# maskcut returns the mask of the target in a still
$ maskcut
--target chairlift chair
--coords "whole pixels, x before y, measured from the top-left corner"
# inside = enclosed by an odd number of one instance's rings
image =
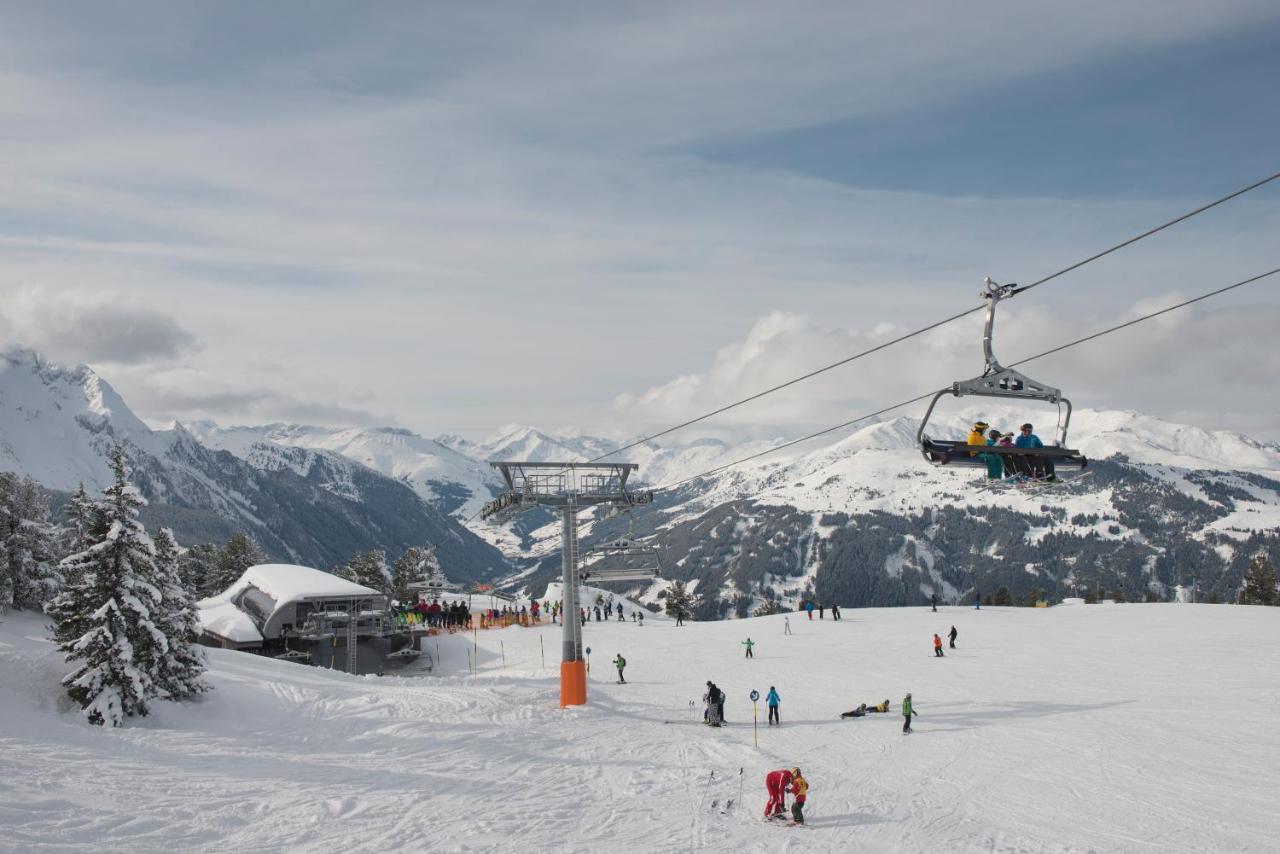
[[[628,519],[628,532],[623,536],[611,541],[600,543],[587,549],[584,554],[583,564],[580,570],[580,577],[583,582],[646,580],[659,577],[661,573],[661,563],[659,549],[641,543],[634,539],[634,519],[627,509]]]
[[[988,302],[983,336],[984,370],[982,375],[973,379],[954,382],[951,387],[939,391],[931,401],[917,431],[917,441],[926,460],[936,465],[963,465],[985,467],[986,463],[978,454],[993,454],[1050,460],[1056,469],[1084,469],[1088,461],[1081,452],[1066,448],[1067,435],[1072,409],[1070,401],[1062,395],[1059,389],[1034,380],[1019,372],[1001,365],[993,352],[993,332],[996,307],[999,301],[1017,294],[1020,289],[1016,284],[1000,285],[987,277],[981,297]],[[1018,447],[1007,448],[996,445],[969,445],[966,440],[934,440],[926,434],[926,427],[938,401],[947,394],[957,397],[971,396],[1048,402],[1058,407],[1058,419],[1053,443],[1039,449]]]

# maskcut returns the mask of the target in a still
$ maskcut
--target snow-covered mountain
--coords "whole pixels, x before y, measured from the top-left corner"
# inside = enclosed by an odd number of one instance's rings
[[[606,439],[575,433],[547,433],[528,426],[509,426],[487,440],[475,443],[454,434],[441,435],[437,441],[474,460],[483,461],[503,461],[518,460],[530,462],[565,461],[579,462],[600,457],[614,450],[619,444]]]
[[[491,499],[501,480],[488,465],[465,455],[442,443],[399,428],[331,428],[280,423],[253,427],[242,426],[223,428],[210,421],[200,421],[185,426],[203,443],[210,447],[228,451],[248,461],[271,457],[273,447],[292,447],[334,453],[402,482],[443,512],[464,518],[474,515],[485,502]]]
[[[1060,594],[1091,585],[1137,597],[1150,593],[1167,599],[1174,585],[1191,583],[1224,598],[1231,596],[1250,558],[1261,549],[1280,557],[1280,447],[1227,431],[1209,431],[1132,412],[1082,410],[1073,418],[1070,444],[1091,457],[1086,475],[1060,485],[1025,488],[987,485],[981,469],[931,466],[917,452],[915,418],[903,417],[870,424],[827,443],[791,448],[675,488],[663,488],[768,446],[730,447],[715,443],[627,451],[659,491],[654,505],[637,511],[633,520],[587,518],[582,530],[588,543],[617,536],[626,524],[665,552],[667,577],[693,581],[704,595],[702,617],[747,613],[771,598],[791,604],[806,593],[858,604],[902,604],[925,601],[935,592],[946,602],[1005,587],[1023,598],[1039,589]],[[557,577],[558,527],[550,524],[527,533],[524,541],[537,565],[518,580],[529,591]],[[1010,430],[1027,417],[1017,409],[986,406],[965,408],[929,426],[932,435],[962,437],[977,417]],[[632,585],[628,592],[650,602],[663,595],[666,584]],[[1052,423],[1037,425],[1044,436],[1053,436]]]
[[[133,479],[150,503],[143,516],[148,523],[170,525],[183,543],[225,540],[235,530],[247,530],[274,556],[325,568],[344,561],[357,551],[382,547],[394,556],[409,546],[431,541],[457,578],[488,578],[507,569],[500,553],[428,502],[422,500],[407,485],[330,450],[252,442],[242,457],[209,447],[179,424],[168,430],[152,430],[136,417],[109,384],[87,367],[64,368],[46,361],[30,350],[14,349],[0,355],[0,468],[30,476],[51,490],[71,491],[81,483],[94,493],[112,481],[105,459],[113,442],[124,441]]]
[[[790,603],[810,590],[860,605],[918,602],[934,592],[949,600],[1006,586],[1020,596],[1045,587],[1059,592],[1088,584],[1161,597],[1193,576],[1202,588],[1229,597],[1251,555],[1280,543],[1280,446],[1226,431],[1209,431],[1130,411],[1079,410],[1072,421],[1070,443],[1091,458],[1084,477],[1052,488],[991,488],[978,469],[930,466],[916,450],[916,420],[901,416],[789,449],[685,483],[689,478],[781,444],[783,439],[738,444],[668,437],[627,450],[616,458],[640,464],[636,482],[657,490],[657,501],[627,518],[584,512],[581,529],[586,544],[630,532],[664,548],[666,580],[628,591],[654,602],[673,578],[694,582],[703,595],[703,617],[746,612],[773,598]],[[118,435],[137,450],[137,479],[154,502],[251,527],[281,556],[333,553],[309,503],[331,507],[354,531],[338,541],[386,538],[388,526],[424,530],[420,515],[431,516],[434,535],[455,543],[471,576],[502,563],[495,546],[514,570],[509,583],[530,592],[558,577],[559,528],[548,514],[530,513],[501,528],[478,521],[476,510],[501,487],[489,460],[586,460],[627,444],[590,436],[514,426],[483,442],[446,434],[433,440],[399,428],[333,428],[283,424],[223,428],[206,421],[154,432],[136,418],[109,385],[87,368],[61,369],[20,350],[0,361],[0,467],[26,472],[52,488],[106,483],[105,450]],[[930,424],[931,435],[963,437],[976,417],[1011,430],[1028,416],[1013,408],[969,406]],[[1051,438],[1053,424],[1039,418],[1036,429]],[[398,510],[410,492],[412,511]]]

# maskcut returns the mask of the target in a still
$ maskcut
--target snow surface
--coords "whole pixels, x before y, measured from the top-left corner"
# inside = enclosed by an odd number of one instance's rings
[[[212,692],[189,704],[158,703],[152,716],[116,731],[93,728],[69,710],[57,683],[65,669],[37,615],[9,614],[0,629],[0,851],[739,851],[967,852],[972,851],[1275,851],[1280,829],[1274,798],[1280,775],[1280,649],[1267,641],[1280,631],[1280,609],[1203,605],[1129,604],[1041,609],[847,609],[843,623],[788,615],[795,634],[783,636],[783,616],[717,623],[587,623],[583,641],[594,649],[588,707],[557,708],[559,629],[515,628],[430,638],[441,657],[433,677],[359,677],[223,650],[210,650]],[[807,828],[762,823],[765,772],[800,764],[811,783]],[[761,729],[754,747],[748,691],[780,692],[783,727]],[[704,728],[697,703],[708,678],[727,690],[727,728]],[[888,697],[894,713],[844,721],[839,712]],[[929,639],[956,624],[959,649],[935,660]],[[918,712],[912,736],[900,734],[899,702],[911,690]],[[744,769],[741,807],[724,815],[709,805],[738,795],[737,769]],[[628,658],[627,685],[615,684],[609,661],[618,652]],[[756,640],[755,660],[743,659],[741,640]],[[479,675],[467,675],[474,637]]]

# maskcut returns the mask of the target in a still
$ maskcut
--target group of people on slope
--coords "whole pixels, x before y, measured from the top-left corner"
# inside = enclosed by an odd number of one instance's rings
[[[940,634],[934,633],[933,638],[935,657],[945,657],[943,652],[942,639]],[[955,643],[958,633],[956,627],[952,625],[948,634],[950,649],[956,649]]]
[[[988,479],[995,480],[1012,477],[1024,477],[1039,480],[1056,481],[1056,474],[1052,458],[1032,454],[998,453],[976,451],[971,453],[986,463]],[[1008,451],[1017,448],[1032,450],[1045,448],[1044,443],[1033,431],[1033,425],[1029,423],[1022,424],[1017,434],[1003,433],[997,428],[992,428],[987,422],[979,420],[974,423],[966,440],[969,446],[999,447]]]
[[[601,606],[597,605],[592,607],[579,607],[579,621],[584,625],[592,620],[593,615],[596,622],[608,622],[612,617],[613,611],[607,607],[602,610]],[[632,622],[640,625],[644,625],[644,611],[640,609],[633,609],[630,615]],[[623,606],[619,602],[616,607],[617,621],[625,622]]]
[[[857,707],[840,715],[841,718],[852,718],[863,717],[869,714],[876,713],[887,713],[890,709],[890,701],[886,699],[879,703],[870,705],[863,703]]]
[[[820,602],[806,601],[800,605],[798,610],[802,610],[806,612],[809,620],[812,620],[815,609],[817,611],[820,619],[824,619],[827,608],[824,604]],[[840,610],[838,605],[833,604],[830,608],[833,619],[839,621],[841,618]]]
[[[465,628],[471,626],[472,616],[466,604],[460,600],[446,605],[434,599],[430,603],[419,601],[411,605],[407,604],[401,606],[398,615],[402,623],[415,623],[437,628]]]
[[[791,809],[792,819],[795,824],[804,824],[803,810],[809,789],[809,783],[803,776],[799,767],[788,769],[781,769],[769,772],[765,777],[765,785],[768,797],[764,813],[765,818],[770,820],[784,818],[786,807],[786,796],[789,792],[794,797]]]

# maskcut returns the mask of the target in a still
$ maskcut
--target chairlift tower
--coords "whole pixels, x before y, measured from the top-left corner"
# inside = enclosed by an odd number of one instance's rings
[[[490,462],[502,475],[508,491],[482,507],[481,519],[502,523],[536,507],[548,507],[559,511],[562,525],[563,632],[561,674],[561,706],[581,705],[587,702],[586,669],[582,641],[582,625],[579,617],[578,588],[580,583],[577,514],[583,509],[600,505],[625,508],[652,503],[653,492],[630,492],[627,488],[628,478],[639,466],[630,463],[523,462]],[[651,578],[657,576],[653,570],[638,569],[626,578]]]

